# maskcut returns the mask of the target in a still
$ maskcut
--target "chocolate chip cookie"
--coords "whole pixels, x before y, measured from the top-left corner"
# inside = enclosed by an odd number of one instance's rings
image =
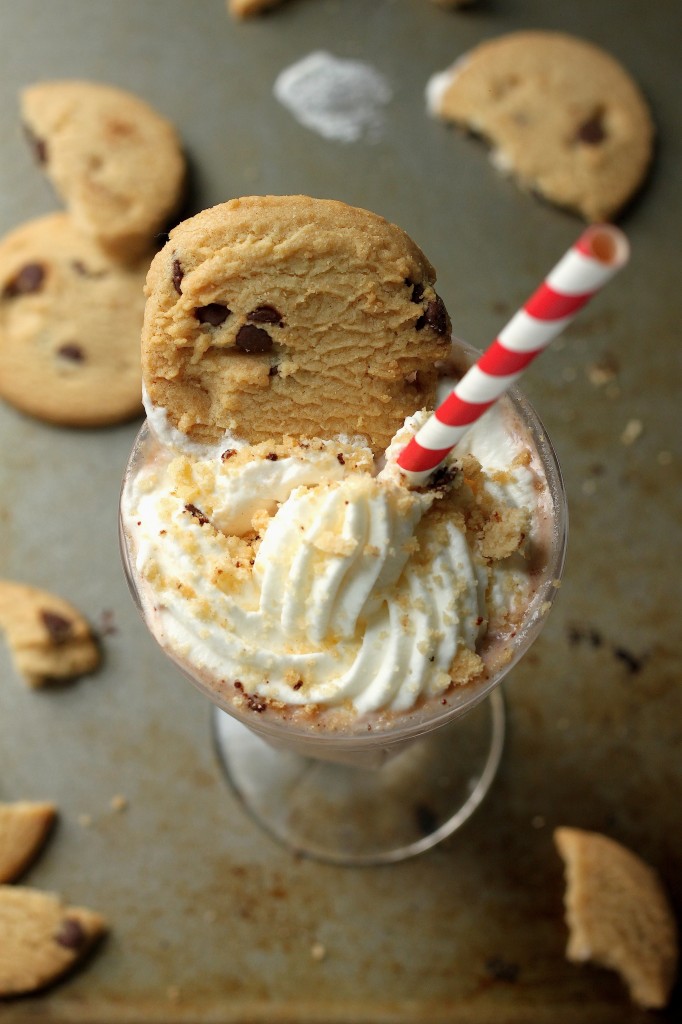
[[[66,906],[58,896],[28,888],[0,885],[0,997],[15,996],[39,990],[58,980],[83,960],[107,929],[106,921],[101,915],[85,908]]]
[[[17,670],[31,687],[37,687],[56,681],[73,678],[93,671],[100,663],[100,651],[87,622],[77,609],[58,596],[38,588],[7,580],[0,580],[0,629],[4,630]]]
[[[289,435],[296,437],[360,435],[377,451],[383,450],[407,415],[434,401],[438,361],[449,354],[450,321],[443,302],[434,290],[435,272],[419,248],[404,232],[377,215],[337,202],[303,196],[240,198],[205,211],[177,227],[150,267],[142,345],[143,378],[151,404],[166,410],[171,425],[198,441],[216,441],[226,430],[252,443]]]
[[[24,412],[49,422],[76,427],[97,426],[123,421],[141,413],[141,385],[139,339],[144,307],[143,286],[149,258],[134,266],[113,261],[93,241],[80,233],[66,213],[56,213],[21,225],[0,241],[0,396]]]
[[[37,159],[80,229],[118,258],[135,259],[150,248],[154,236],[177,207],[183,190],[185,162],[180,143],[173,126],[144,101],[124,90],[94,82],[65,80],[38,83],[25,89],[21,97],[22,117]]]
[[[562,33],[524,30],[484,42],[458,60],[451,68],[431,79],[428,90],[429,109],[435,116],[462,126],[490,141],[493,163],[503,172],[512,174],[521,186],[535,192],[556,204],[577,211],[589,221],[613,219],[641,186],[652,159],[654,129],[650,111],[635,81],[615,59],[595,45]]]

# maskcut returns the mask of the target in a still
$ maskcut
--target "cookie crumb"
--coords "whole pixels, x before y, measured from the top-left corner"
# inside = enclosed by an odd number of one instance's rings
[[[327,954],[326,948],[321,942],[316,942],[311,946],[310,953],[311,959],[316,962],[321,962],[326,958]]]
[[[626,425],[620,437],[621,443],[626,446],[630,446],[640,437],[643,432],[643,425],[641,421],[637,419],[631,419]]]
[[[112,796],[110,803],[111,810],[118,813],[127,809],[129,803],[127,798],[120,794]]]
[[[610,383],[616,379],[619,367],[614,357],[609,354],[605,354],[602,358],[587,366],[586,371],[589,382],[596,387],[602,387]]]

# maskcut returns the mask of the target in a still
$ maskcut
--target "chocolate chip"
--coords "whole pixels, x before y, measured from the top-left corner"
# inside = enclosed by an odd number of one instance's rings
[[[447,333],[448,327],[448,318],[445,306],[441,298],[436,295],[436,298],[427,304],[425,314],[426,322],[439,334],[443,334]]]
[[[342,465],[345,465],[345,458],[343,454],[344,453],[338,453],[336,457],[337,457],[337,461]]]
[[[48,155],[46,142],[35,134],[27,125],[24,125],[24,129],[27,140],[32,149],[35,158],[39,164],[44,165],[47,161]]]
[[[209,520],[203,512],[194,505],[190,503],[184,505],[184,510],[188,512],[199,521],[200,527],[210,522]]]
[[[163,247],[170,239],[170,236],[168,232],[158,232],[154,237],[154,241],[159,247]]]
[[[79,921],[73,918],[65,918],[61,923],[58,931],[54,937],[54,941],[65,948],[73,950],[78,950],[82,948],[86,940],[86,935]]]
[[[57,351],[59,356],[72,362],[81,363],[85,361],[85,354],[82,348],[77,343],[66,343],[59,347]]]
[[[268,376],[271,377],[277,376],[279,374],[279,370],[277,364],[270,366],[268,373]]]
[[[282,317],[278,310],[274,307],[270,305],[260,305],[247,314],[247,320],[253,323],[265,323],[278,324],[283,327]]]
[[[81,260],[72,260],[71,265],[72,269],[80,276],[95,279],[101,278],[107,275],[107,270],[92,270],[85,265]]]
[[[304,680],[300,679],[294,684],[293,689],[295,691],[297,691],[301,689],[303,685],[303,681]]]
[[[268,703],[262,699],[250,694],[246,694],[246,700],[248,705],[251,710],[260,713],[265,711]]]
[[[589,118],[579,126],[576,136],[577,140],[588,145],[597,145],[604,141],[606,137],[606,133],[603,122],[603,110],[598,110]]]
[[[42,286],[45,275],[45,269],[41,264],[35,263],[25,265],[5,287],[3,291],[3,296],[7,298],[13,298],[22,295],[32,294],[40,291]]]
[[[457,467],[447,466],[440,466],[432,473],[427,483],[428,490],[444,490],[451,485],[457,474]]]
[[[599,145],[606,137],[606,130],[604,127],[604,111],[600,109],[594,112],[579,128],[576,134],[577,141],[586,143],[586,145]]]
[[[631,652],[624,648],[615,646],[613,649],[613,654],[618,660],[622,661],[631,674],[636,674],[640,672],[645,661],[641,658],[636,656]]]
[[[418,303],[422,300],[424,291],[424,285],[418,282],[413,285],[411,297],[411,301],[414,303]]]
[[[426,326],[427,320],[425,315],[421,315],[417,320],[415,324],[415,330],[420,331]]]
[[[227,318],[230,315],[231,311],[227,306],[219,303],[212,303],[195,309],[194,314],[199,323],[214,326],[220,326]]]
[[[266,454],[265,458],[270,461],[278,461],[278,455],[275,453],[270,453]]]
[[[266,331],[260,328],[248,324],[241,327],[238,332],[236,338],[236,346],[246,353],[264,353],[272,350],[273,344],[271,337]]]
[[[226,449],[221,455],[221,461],[226,462],[237,453],[237,449]]]
[[[175,290],[178,294],[182,294],[181,285],[184,275],[184,271],[178,258],[173,260],[172,269],[172,279]],[[211,307],[203,307],[207,309]],[[223,323],[222,319],[219,323]]]
[[[486,973],[495,980],[504,982],[513,983],[518,980],[520,969],[518,965],[505,960],[499,956],[495,956],[488,959],[485,964]]]
[[[47,610],[40,610],[40,616],[49,634],[51,642],[57,645],[63,644],[70,638],[72,631],[73,623],[69,620],[57,613]]]
[[[438,819],[436,814],[432,808],[427,804],[422,802],[415,805],[414,811],[417,827],[422,835],[429,835],[434,832],[438,825]]]

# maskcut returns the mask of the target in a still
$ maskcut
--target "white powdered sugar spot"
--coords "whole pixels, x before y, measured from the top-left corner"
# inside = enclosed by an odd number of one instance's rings
[[[348,143],[364,139],[371,142],[380,139],[384,125],[383,107],[392,99],[392,91],[385,77],[369,64],[360,61],[340,59],[325,51],[314,51],[280,73],[275,82],[273,91],[277,100],[285,106],[300,123],[326,138]]]

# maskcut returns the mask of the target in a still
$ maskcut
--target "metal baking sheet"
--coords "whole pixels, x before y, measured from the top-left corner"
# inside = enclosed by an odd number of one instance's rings
[[[28,692],[14,676],[5,649],[0,649],[0,799],[50,798],[61,807],[58,829],[25,881],[106,913],[112,933],[85,970],[43,995],[0,1004],[1,1023],[90,1024],[324,1022],[539,1022],[601,1024],[652,1019],[630,1005],[620,980],[606,971],[565,962],[561,867],[550,840],[554,825],[569,824],[602,830],[633,847],[660,870],[678,911],[682,904],[682,704],[679,614],[680,517],[679,385],[680,94],[679,47],[682,17],[677,1],[607,3],[489,0],[462,12],[448,12],[424,0],[293,0],[267,17],[240,26],[227,18],[223,0],[0,0],[0,230],[57,206],[31,159],[18,123],[17,92],[25,84],[51,77],[82,77],[117,83],[144,97],[177,123],[193,166],[189,212],[240,194],[305,192],[366,206],[402,224],[433,260],[457,334],[482,347],[579,233],[578,220],[522,194],[491,167],[480,144],[426,118],[422,91],[428,78],[478,41],[516,28],[541,27],[570,31],[604,45],[634,73],[652,103],[660,135],[655,169],[643,193],[622,221],[634,247],[632,264],[528,375],[526,386],[556,444],[565,473],[572,520],[565,584],[543,634],[505,686],[510,723],[502,770],[485,804],[459,834],[427,855],[393,867],[353,870],[297,859],[266,836],[243,812],[220,775],[209,734],[209,708],[156,648],[136,616],[119,568],[116,532],[118,482],[137,425],[82,433],[52,428],[0,406],[1,575],[53,589],[78,604],[105,633],[106,662],[101,673],[55,692]],[[383,139],[347,145],[324,139],[298,124],[271,95],[278,71],[317,48],[368,61],[386,75],[394,91]],[[616,369],[610,385],[596,386],[592,367],[607,358]],[[680,994],[658,1020],[680,1020]],[[643,427],[633,444],[621,440],[631,420]],[[129,802],[125,811],[110,806],[117,794]]]

